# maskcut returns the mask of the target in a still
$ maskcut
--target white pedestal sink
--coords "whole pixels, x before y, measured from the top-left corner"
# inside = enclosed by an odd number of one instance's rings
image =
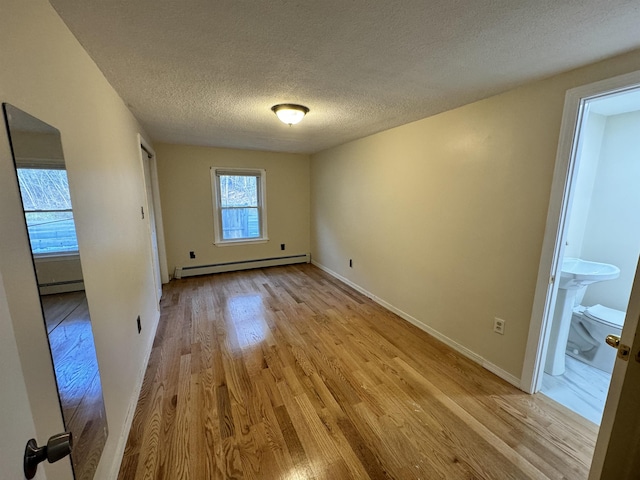
[[[565,370],[565,352],[569,334],[573,309],[575,305],[576,294],[583,292],[589,284],[618,278],[620,271],[618,267],[608,264],[588,261],[567,257],[563,261],[559,283],[556,304],[554,311],[544,371],[552,375],[562,375]]]

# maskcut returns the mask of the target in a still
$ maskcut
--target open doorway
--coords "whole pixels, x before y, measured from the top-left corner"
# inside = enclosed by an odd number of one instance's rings
[[[638,318],[632,313],[640,308],[638,292],[629,294],[639,288],[637,266],[640,249],[640,228],[635,227],[640,213],[640,190],[636,187],[640,177],[640,71],[569,90],[566,99],[543,247],[521,384],[522,389],[531,393],[542,391],[597,424],[602,420],[594,463],[599,471],[621,396],[620,391],[628,365],[624,356],[607,346],[604,337],[610,334],[622,337],[622,343],[631,344],[637,328]],[[563,376],[569,380],[564,386],[557,387]],[[580,399],[580,390],[584,390],[588,395]],[[560,329],[557,323],[560,318],[564,320]],[[576,380],[575,369],[581,377]],[[611,389],[607,390],[611,378]]]
[[[598,425],[601,421],[617,352],[604,342],[608,335],[621,335],[640,250],[640,222],[635,221],[640,214],[640,128],[640,89],[627,90],[584,100],[582,119],[575,134],[577,145],[573,178],[567,187],[570,191],[568,196],[565,231],[558,249],[560,268],[555,302],[551,304],[549,333],[542,377],[541,392]]]
[[[549,341],[552,332],[553,318],[560,290],[558,285],[564,281],[562,273],[571,221],[571,208],[576,196],[579,161],[585,142],[584,124],[597,99],[616,96],[627,111],[618,110],[614,114],[637,112],[640,108],[631,105],[633,96],[625,96],[626,93],[637,93],[640,88],[640,70],[569,90],[566,95],[546,226],[543,242],[520,387],[529,394],[539,392],[542,386]],[[622,270],[632,270],[633,282],[624,319],[624,324],[617,346],[617,354],[588,479],[607,478],[629,478],[629,472],[635,471],[637,455],[628,455],[629,449],[637,449],[635,439],[640,431],[640,388],[640,336],[636,335],[640,314],[640,268],[624,266],[608,281],[622,276]],[[579,304],[588,301],[586,294],[582,296],[576,294],[570,303],[565,301],[571,314],[576,298]],[[634,219],[640,215],[640,207],[626,212],[628,223],[639,223]],[[640,234],[626,233],[618,235],[629,241],[640,243]],[[635,144],[635,163],[640,163],[640,143]],[[594,114],[613,117],[614,112],[601,111]],[[637,184],[638,180],[629,174],[627,180]],[[623,197],[623,204],[631,203],[628,198]]]

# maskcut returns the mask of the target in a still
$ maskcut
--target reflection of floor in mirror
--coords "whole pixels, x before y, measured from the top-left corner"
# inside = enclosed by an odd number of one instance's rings
[[[46,295],[41,297],[47,328],[65,426],[67,430],[73,432],[74,444],[72,457],[76,480],[93,477],[106,437],[106,419],[91,324],[85,292],[72,292],[62,294]]]
[[[541,393],[542,393],[596,424],[600,425],[611,378],[611,374],[604,372],[567,355],[566,360],[566,372],[562,375],[554,376],[544,373]]]
[[[80,311],[74,312],[79,308],[83,309],[87,319],[89,318],[86,308],[86,296],[84,291],[47,295],[42,295],[41,298],[43,309],[45,313],[45,319],[47,327],[47,332],[49,333],[71,314],[73,313],[76,318],[80,315]]]

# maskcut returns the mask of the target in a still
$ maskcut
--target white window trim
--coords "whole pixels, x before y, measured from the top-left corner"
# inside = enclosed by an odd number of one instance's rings
[[[212,191],[214,224],[214,245],[219,246],[226,246],[265,243],[269,240],[267,232],[267,216],[266,193],[266,170],[262,169],[258,169],[229,167],[210,167]],[[259,177],[258,196],[259,206],[258,204],[261,237],[252,239],[247,238],[226,240],[222,239],[222,225],[220,192],[218,176],[225,175],[242,175]]]
[[[39,253],[32,253],[33,258],[36,262],[41,259],[44,260],[52,260],[56,259],[65,260],[72,260],[76,258],[79,259],[80,257],[79,250],[71,250],[64,252]]]
[[[78,250],[66,252],[59,253],[37,254],[32,254],[35,263],[50,262],[57,261],[80,260],[80,255]]]

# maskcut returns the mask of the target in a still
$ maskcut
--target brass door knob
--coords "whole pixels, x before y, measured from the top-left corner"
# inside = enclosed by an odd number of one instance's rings
[[[612,347],[618,349],[618,348],[620,344],[620,337],[612,334],[610,334],[605,338],[605,342]]]
[[[630,355],[630,349],[629,345],[621,344],[620,337],[616,335],[610,334],[605,338],[605,342],[612,347],[618,349],[617,357],[625,361],[627,361]]]

